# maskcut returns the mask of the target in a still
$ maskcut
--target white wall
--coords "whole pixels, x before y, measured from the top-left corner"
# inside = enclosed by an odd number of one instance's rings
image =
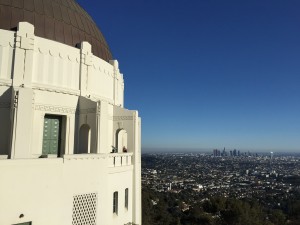
[[[35,43],[34,55],[33,72],[32,81],[35,85],[56,86],[56,87],[74,90],[79,90],[79,82],[80,50],[75,48],[70,48],[69,46],[45,39],[41,38],[36,38]]]
[[[119,224],[121,225],[129,223],[127,222],[132,222],[132,193],[133,187],[132,189],[133,173],[129,169],[127,172],[125,167],[125,171],[121,170],[117,171],[113,169],[109,171],[110,174],[108,178],[108,195],[110,199],[109,203],[107,206],[109,210],[108,215],[109,215],[108,220],[109,224]],[[113,194],[116,190],[118,193],[118,215],[117,215],[111,212],[113,212]],[[129,206],[127,210],[125,207],[125,188],[128,188],[129,192]],[[118,182],[115,181],[118,180]]]
[[[132,213],[132,201],[129,199],[129,208],[127,211],[124,206],[125,188],[129,188],[129,198],[132,198],[132,166],[128,166],[121,168],[108,168],[106,157],[105,155],[94,155],[87,157],[80,156],[63,160],[62,158],[54,159],[17,160],[2,160],[0,163],[0,180],[2,181],[0,187],[0,224],[12,224],[31,221],[35,224],[47,225],[60,224],[65,225],[72,224],[73,195],[92,193],[98,193],[97,224],[101,225],[124,224],[131,221]],[[114,215],[112,209],[113,195],[113,191],[119,191],[119,212],[118,216]],[[24,218],[19,218],[19,214],[24,214]]]

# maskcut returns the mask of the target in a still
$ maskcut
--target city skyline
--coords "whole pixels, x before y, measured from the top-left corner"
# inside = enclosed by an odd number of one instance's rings
[[[178,0],[161,2],[155,1],[148,2],[134,0],[130,1],[96,2],[92,5],[85,1],[77,1],[89,12],[104,34],[115,58],[120,61],[120,67],[127,81],[125,91],[125,107],[138,109],[142,119],[142,128],[143,149],[207,149],[222,148],[258,151],[300,151],[300,87],[300,61],[299,28],[300,16],[298,12],[300,3],[294,0],[286,2],[269,0],[244,2],[238,1],[195,1],[183,2]]]

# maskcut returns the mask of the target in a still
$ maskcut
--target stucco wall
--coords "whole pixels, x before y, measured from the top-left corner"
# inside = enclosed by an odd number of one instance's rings
[[[54,159],[17,160],[2,161],[0,164],[0,180],[5,182],[1,182],[0,191],[0,224],[9,224],[20,223],[26,221],[31,221],[35,224],[51,225],[56,224],[60,225],[72,224],[73,196],[78,195],[92,193],[97,193],[98,208],[97,209],[97,221],[99,225],[124,224],[131,221],[132,209],[132,201],[129,199],[129,209],[125,210],[124,203],[125,197],[124,192],[125,188],[129,188],[129,196],[132,196],[132,166],[120,168],[108,168],[107,161],[105,155],[92,155],[87,157],[81,156],[77,158],[63,159],[64,158]],[[114,191],[119,191],[119,211],[118,216],[113,214],[112,197]],[[18,217],[23,214],[23,218]]]

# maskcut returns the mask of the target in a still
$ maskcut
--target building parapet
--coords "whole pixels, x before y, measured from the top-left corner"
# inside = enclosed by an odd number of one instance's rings
[[[111,167],[116,167],[127,166],[132,165],[132,159],[133,153],[109,153],[107,154],[80,154],[64,155],[63,158],[65,160],[84,160],[103,159],[108,159],[108,166]]]
[[[116,167],[132,165],[132,159],[133,153],[110,153],[109,155],[108,153],[109,163],[109,167]]]

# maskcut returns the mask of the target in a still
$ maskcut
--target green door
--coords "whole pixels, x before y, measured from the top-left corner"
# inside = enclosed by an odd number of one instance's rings
[[[42,153],[45,155],[51,154],[55,154],[58,155],[59,153],[60,145],[60,141],[61,121],[61,117],[59,116],[46,115],[44,119],[44,123],[43,140],[43,146]]]

